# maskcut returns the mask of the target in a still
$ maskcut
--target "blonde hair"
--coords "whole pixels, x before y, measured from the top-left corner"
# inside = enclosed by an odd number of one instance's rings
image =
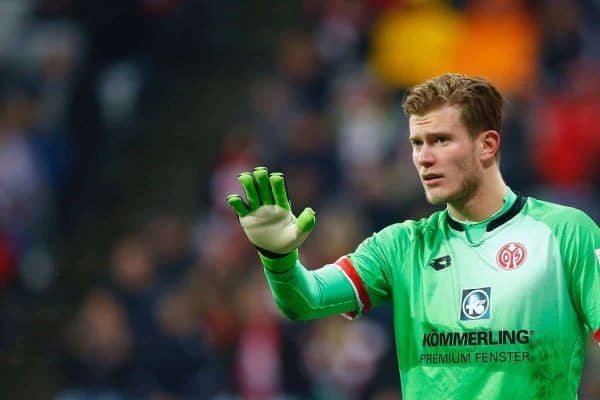
[[[486,79],[479,77],[471,77],[461,74],[443,74],[412,87],[406,93],[402,106],[406,116],[417,115],[422,116],[428,112],[446,104],[459,106],[461,119],[472,138],[482,131],[491,130],[500,131],[502,119],[504,101],[498,90]]]

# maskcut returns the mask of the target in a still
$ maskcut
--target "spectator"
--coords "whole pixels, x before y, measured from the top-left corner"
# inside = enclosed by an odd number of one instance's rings
[[[127,398],[133,389],[134,365],[131,333],[124,310],[110,293],[102,290],[94,290],[87,296],[76,318],[69,327],[65,339],[65,344],[63,356],[61,360],[62,371],[66,379],[64,391],[57,397],[61,400],[92,400],[106,398],[118,400]]]

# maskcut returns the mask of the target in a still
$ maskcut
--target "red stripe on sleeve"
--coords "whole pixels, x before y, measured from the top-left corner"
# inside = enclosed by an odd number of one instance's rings
[[[594,336],[597,341],[600,342],[600,329],[599,329],[595,332]]]
[[[371,307],[371,302],[363,282],[361,278],[357,272],[355,268],[348,257],[342,257],[335,262],[335,264],[342,268],[342,269],[350,279],[356,289],[358,293],[359,298],[363,305],[362,313],[368,311]]]

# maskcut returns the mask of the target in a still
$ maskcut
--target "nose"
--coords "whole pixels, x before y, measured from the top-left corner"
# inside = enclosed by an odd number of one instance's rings
[[[425,167],[429,167],[434,164],[435,160],[432,150],[427,144],[423,144],[420,148],[415,155],[415,158],[418,165]]]

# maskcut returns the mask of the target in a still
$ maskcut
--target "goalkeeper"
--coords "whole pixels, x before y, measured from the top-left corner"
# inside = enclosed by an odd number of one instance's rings
[[[300,263],[298,249],[315,225],[315,213],[308,207],[297,218],[292,214],[283,175],[260,167],[238,176],[247,201],[235,194],[227,197],[251,243],[256,247],[278,308],[291,320],[306,320],[342,313],[354,319],[376,305],[393,303],[395,341],[403,394],[406,400],[451,399],[576,399],[588,334],[600,341],[600,229],[583,211],[516,194],[504,182],[499,169],[500,130],[504,100],[491,83],[483,79],[448,73],[409,89],[402,107],[408,116],[414,163],[429,202],[447,207],[423,219],[392,224],[364,240],[354,252],[311,272]]]

